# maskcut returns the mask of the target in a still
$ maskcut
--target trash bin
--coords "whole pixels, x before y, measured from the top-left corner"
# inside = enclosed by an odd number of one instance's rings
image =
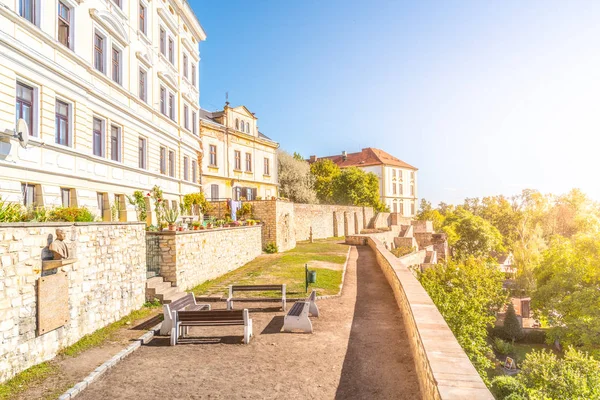
[[[316,283],[316,278],[317,274],[316,271],[309,271],[308,274],[308,283]]]

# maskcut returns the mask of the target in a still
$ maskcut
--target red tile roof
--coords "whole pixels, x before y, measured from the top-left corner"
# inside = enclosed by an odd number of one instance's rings
[[[386,165],[417,170],[417,168],[379,149],[371,148],[365,148],[360,152],[347,154],[345,158],[341,155],[321,157],[320,159],[329,159],[339,166],[341,168],[345,168],[353,166],[360,167],[380,165]]]

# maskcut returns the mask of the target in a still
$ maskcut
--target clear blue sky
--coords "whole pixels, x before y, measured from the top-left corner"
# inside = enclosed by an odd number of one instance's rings
[[[288,151],[320,156],[357,151],[364,147],[378,147],[419,168],[419,196],[434,201],[458,202],[467,197],[517,193],[524,188],[534,188],[544,192],[563,193],[576,186],[600,201],[600,55],[600,1],[416,1],[301,0],[213,1],[189,0],[209,37],[201,45],[201,106],[210,110],[222,108],[227,90],[232,105],[244,104],[258,116],[260,129]]]

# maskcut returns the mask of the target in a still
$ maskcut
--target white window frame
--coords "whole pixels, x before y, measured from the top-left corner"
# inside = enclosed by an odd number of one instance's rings
[[[31,0],[33,1],[34,9],[34,21],[30,21],[21,15],[21,0],[16,0],[17,12],[18,15],[22,18],[35,25],[35,26],[40,27],[40,23],[41,19],[40,17],[45,10],[43,10],[43,5],[41,0]]]
[[[143,136],[139,136],[138,139],[138,168],[145,170],[148,170],[148,138]],[[143,148],[143,154],[141,160],[139,157],[139,153],[140,140],[143,140],[144,145]],[[141,167],[140,164],[144,164]]]
[[[183,160],[184,165],[183,166],[183,179],[186,181],[190,181],[190,157],[186,155],[184,155]]]
[[[183,123],[184,129],[188,130],[186,131],[191,131],[189,121],[190,123],[190,106],[186,103],[184,103],[182,113],[183,111]]]
[[[112,52],[108,58],[107,50],[112,48],[109,43],[109,35],[105,31],[101,29],[96,25],[93,32],[92,47],[92,63],[94,70],[104,75],[112,78],[112,67],[110,70],[110,74],[109,74],[107,61],[109,58],[112,59]],[[103,38],[102,49],[102,56],[103,54],[102,62],[103,72],[96,68],[95,57],[96,46],[95,43],[96,35],[97,35]]]
[[[148,27],[152,25],[150,23],[149,25],[150,10],[149,5],[146,1],[142,0],[138,0],[137,4],[138,6],[137,18],[138,26],[138,30],[148,39],[149,39],[148,34]],[[139,29],[140,15],[140,5],[144,7],[145,8],[145,12],[144,25],[143,30]]]
[[[60,96],[55,96],[55,102],[58,101],[65,103],[68,107],[68,113],[69,115],[67,131],[68,131],[68,140],[67,147],[73,147],[74,139],[74,107],[73,102],[67,99]],[[55,134],[56,136],[56,131]]]
[[[123,127],[117,124],[111,123],[110,128],[110,134],[109,139],[110,145],[110,155],[109,159],[114,162],[123,163],[123,157],[122,155],[123,151]],[[112,159],[112,150],[113,152],[112,143],[112,136],[113,128],[117,128],[118,133],[117,136],[118,147],[117,150],[117,160]]]
[[[17,76],[15,80],[15,86],[14,99],[13,110],[15,109],[16,101],[16,88],[18,83],[31,87],[33,89],[32,112],[32,122],[33,126],[29,126],[30,133],[30,137],[39,137],[40,111],[40,87],[34,83],[24,78]],[[16,110],[15,112],[15,127],[16,125]]]
[[[74,36],[75,28],[75,24],[74,17],[76,5],[72,0],[58,0],[63,3],[69,8],[69,22],[70,26],[69,37],[69,46],[66,47],[74,51],[74,42],[75,34]],[[57,27],[56,39],[58,42],[58,1],[56,4],[56,29]]]
[[[107,154],[106,141],[107,119],[103,117],[94,115],[92,117],[92,155],[96,157],[105,158]],[[99,155],[94,154],[94,128],[93,123],[94,125],[94,119],[100,120],[102,124],[101,133],[101,154]]]
[[[148,97],[149,89],[148,91],[149,83],[148,81],[149,77],[148,69],[144,67],[143,67],[141,63],[139,63],[138,70],[138,77],[137,81],[138,91],[138,96],[143,102],[148,103]],[[145,75],[144,84],[143,90],[144,98],[140,97],[140,77],[142,71]]]
[[[110,65],[110,79],[114,82],[121,86],[124,86],[124,72],[126,69],[124,68],[125,58],[124,56],[125,54],[123,47],[119,45],[114,41],[111,40]],[[119,54],[118,77],[120,79],[116,80],[114,79],[113,70],[113,52],[116,48]]]

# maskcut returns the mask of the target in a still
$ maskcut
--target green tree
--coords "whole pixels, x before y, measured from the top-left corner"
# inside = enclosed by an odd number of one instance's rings
[[[521,324],[517,317],[513,304],[510,302],[507,309],[505,316],[504,323],[502,331],[505,338],[513,342],[522,338],[523,332]]]
[[[501,272],[481,259],[470,257],[460,263],[450,262],[446,265],[439,264],[418,274],[419,280],[430,296],[457,339],[482,377],[486,380],[487,370],[493,366],[491,359],[492,350],[487,341],[487,327],[492,325],[495,321],[494,312],[507,300],[502,287],[503,277]]]
[[[600,399],[600,362],[587,354],[570,347],[565,352],[561,360],[554,353],[547,351],[534,351],[528,354],[521,366],[521,372],[516,376],[516,380],[524,386],[531,400],[562,399]]]
[[[305,161],[305,160],[300,153],[296,152],[293,153],[293,158],[298,161]]]
[[[488,257],[492,251],[503,251],[502,240],[502,236],[498,230],[486,220],[469,212],[463,208],[459,208],[452,214],[447,216],[445,222],[443,230],[448,234],[449,242],[453,247],[458,258],[465,258],[469,256],[482,257]]]
[[[499,400],[514,399],[526,399],[527,394],[526,389],[523,384],[513,377],[501,375],[494,378],[491,382],[490,389],[495,398]]]
[[[379,193],[379,181],[376,175],[372,173],[368,173],[356,167],[350,167],[342,170],[337,178],[333,180],[333,199],[336,204],[363,206],[368,206],[372,207],[377,211],[390,211],[380,200]]]
[[[298,159],[286,152],[280,150],[278,153],[278,173],[280,188],[280,194],[285,197],[295,202],[302,203],[317,203],[317,199],[316,194],[313,188],[314,182],[314,178],[310,172],[310,167],[308,163],[302,159]]]
[[[311,172],[315,178],[314,187],[318,198],[321,203],[328,204],[332,204],[334,201],[334,183],[341,173],[340,168],[335,163],[328,159],[322,159],[312,164],[310,168]]]
[[[436,209],[433,209],[430,202],[425,199],[422,199],[420,205],[419,211],[417,212],[416,219],[423,221],[432,221],[434,229],[437,232],[441,230],[444,224],[445,216]]]
[[[580,235],[570,239],[559,237],[554,238],[548,250],[543,253],[543,259],[540,265],[534,272],[534,276],[537,282],[537,287],[532,296],[532,305],[548,322],[551,327],[547,337],[551,340],[560,339],[563,343],[592,348],[600,346],[600,237]]]

